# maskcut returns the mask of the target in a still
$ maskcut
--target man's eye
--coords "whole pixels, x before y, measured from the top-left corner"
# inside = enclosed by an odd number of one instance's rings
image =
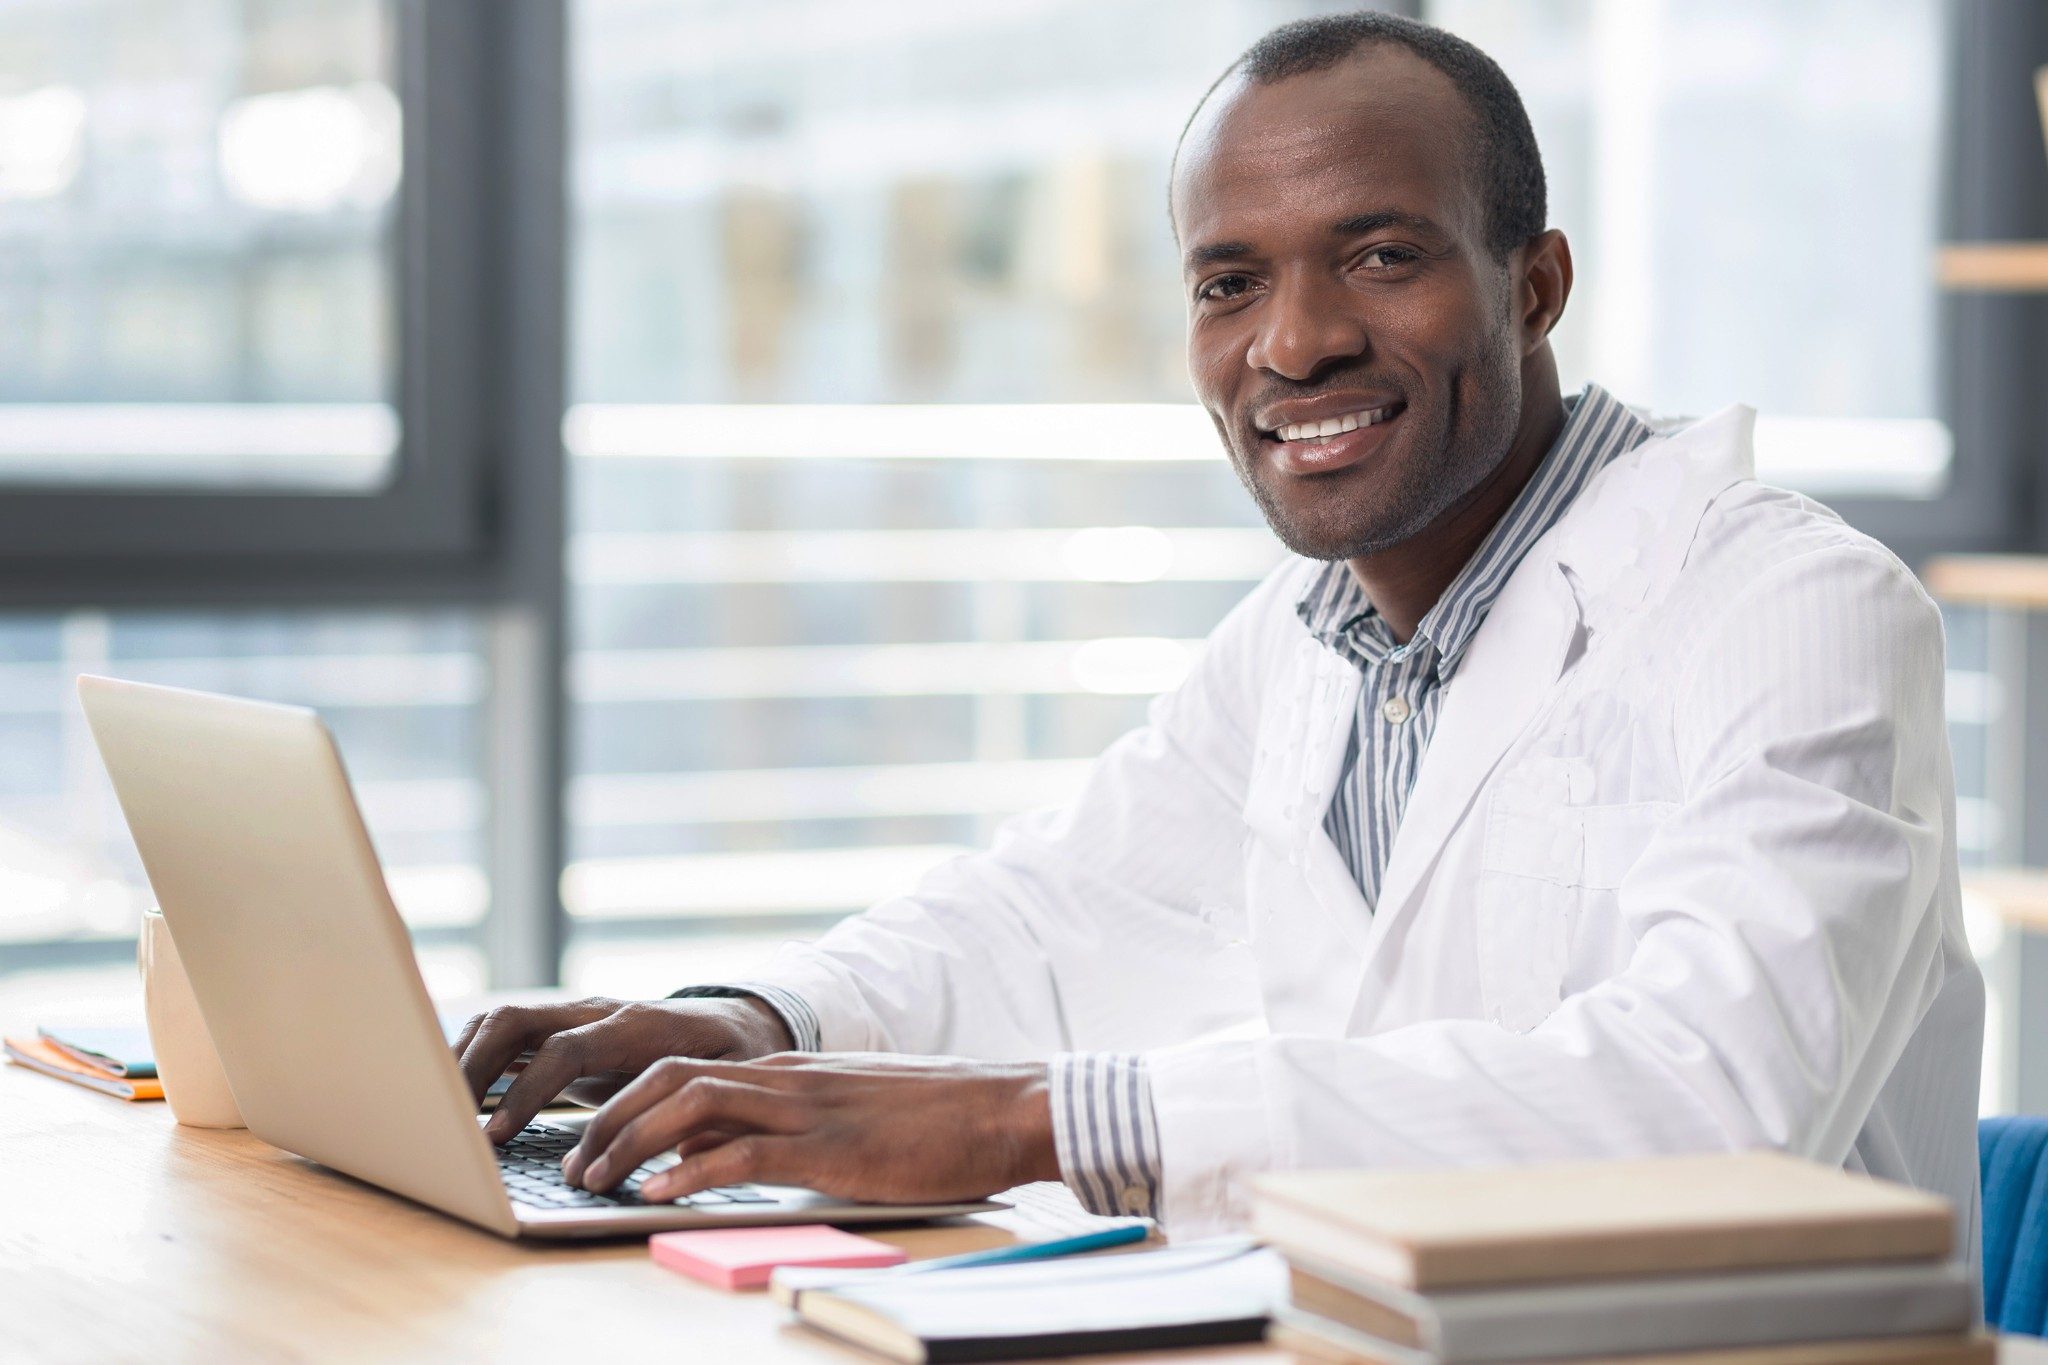
[[[1210,281],[1203,285],[1198,292],[1198,297],[1204,300],[1228,300],[1240,296],[1251,288],[1252,282],[1249,277],[1239,274],[1229,274]]]
[[[1405,265],[1419,259],[1419,253],[1408,248],[1397,246],[1382,246],[1370,250],[1362,260],[1362,264],[1380,269],[1389,269]]]

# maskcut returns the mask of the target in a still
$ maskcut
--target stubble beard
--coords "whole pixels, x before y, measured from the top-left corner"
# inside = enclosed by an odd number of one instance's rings
[[[1340,503],[1342,476],[1327,476],[1335,486],[1303,517],[1282,505],[1270,483],[1288,477],[1272,469],[1257,435],[1249,458],[1234,449],[1232,464],[1269,525],[1290,552],[1306,558],[1325,561],[1352,560],[1376,554],[1415,538],[1474,492],[1497,469],[1511,450],[1519,424],[1521,397],[1519,368],[1497,361],[1491,351],[1471,387],[1480,403],[1463,405],[1462,431],[1456,401],[1440,415],[1437,432],[1404,432],[1408,455],[1394,488],[1362,505]],[[1412,407],[1402,414],[1404,420],[1420,416]]]

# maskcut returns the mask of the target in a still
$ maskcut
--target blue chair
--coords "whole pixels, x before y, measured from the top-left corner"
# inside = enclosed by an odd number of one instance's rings
[[[2025,1116],[1982,1119],[1979,1126],[1979,1150],[1983,1197],[1983,1275],[1986,1324],[2003,1332],[2041,1336],[2048,1333],[2048,1118]]]

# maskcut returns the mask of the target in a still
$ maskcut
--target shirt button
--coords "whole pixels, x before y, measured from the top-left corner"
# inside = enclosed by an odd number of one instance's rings
[[[1122,1205],[1126,1212],[1133,1214],[1141,1214],[1146,1206],[1145,1190],[1140,1186],[1134,1184],[1125,1187],[1121,1192]]]
[[[1406,721],[1411,714],[1411,706],[1405,698],[1397,695],[1388,698],[1381,706],[1381,713],[1387,722],[1398,725]]]

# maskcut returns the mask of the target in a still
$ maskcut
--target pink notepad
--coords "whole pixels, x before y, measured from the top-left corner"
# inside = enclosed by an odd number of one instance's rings
[[[800,1225],[671,1232],[652,1236],[649,1251],[658,1263],[686,1275],[725,1289],[757,1288],[766,1285],[775,1266],[787,1265],[840,1268],[887,1267],[902,1263],[907,1257],[900,1248],[822,1225]]]

